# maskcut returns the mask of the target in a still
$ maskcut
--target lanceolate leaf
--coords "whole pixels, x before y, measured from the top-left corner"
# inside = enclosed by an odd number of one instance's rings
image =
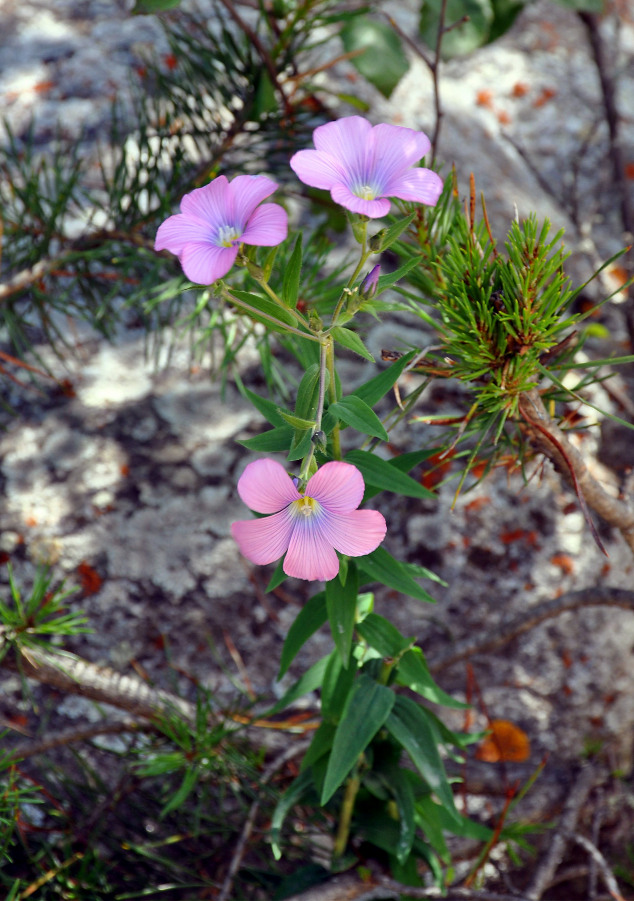
[[[282,649],[278,679],[282,678],[298,652],[305,643],[327,620],[326,597],[323,591],[310,598],[301,610],[289,629]]]
[[[313,785],[312,773],[308,770],[301,773],[284,794],[278,803],[272,817],[271,823],[270,838],[273,854],[276,860],[281,859],[282,853],[279,842],[280,838],[281,828],[287,815],[294,805],[299,802],[301,798],[309,792]]]
[[[340,34],[346,52],[361,51],[359,55],[351,57],[351,61],[358,71],[386,97],[389,97],[400,80],[408,70],[407,58],[399,38],[391,27],[382,22],[374,21],[364,16],[353,19],[342,30]]]
[[[269,453],[286,451],[290,445],[294,434],[293,429],[289,426],[280,426],[249,439],[245,439],[239,442],[243,446],[251,450],[265,453]]]
[[[364,345],[363,342],[356,332],[340,326],[337,326],[332,329],[332,335],[336,342],[361,356],[370,362],[374,362],[374,358]]]
[[[413,643],[413,639],[404,637],[395,626],[381,616],[370,612],[356,627],[358,633],[367,643],[384,657],[397,658]]]
[[[363,433],[387,441],[389,437],[378,417],[371,408],[360,398],[354,395],[350,395],[330,405],[329,412],[346,424]]]
[[[396,680],[398,684],[406,686],[431,702],[448,707],[462,709],[468,708],[468,705],[454,699],[443,691],[435,682],[428,668],[422,651],[418,648],[411,648],[399,660],[396,673]]]
[[[421,498],[435,498],[434,493],[427,489],[422,484],[403,472],[391,461],[387,461],[375,454],[361,450],[352,450],[347,453],[345,459],[357,467],[363,475],[366,485],[371,491],[373,487],[410,497]]]
[[[425,709],[409,698],[402,696],[396,696],[394,706],[385,723],[387,729],[405,750],[431,789],[436,795],[452,818],[458,820],[458,814],[455,808],[454,799],[435,740],[435,735],[427,717]]]
[[[285,303],[289,308],[295,308],[298,300],[300,277],[302,262],[302,233],[299,232],[290,258],[284,272],[282,290],[282,296]]]
[[[395,589],[405,594],[423,601],[435,603],[434,599],[411,577],[403,565],[393,557],[384,549],[380,547],[370,554],[358,559],[358,564],[362,572],[366,577],[364,581],[363,574],[360,579],[360,584],[376,581]]]
[[[384,725],[394,705],[396,697],[393,691],[362,674],[357,681],[335,734],[332,751],[328,764],[320,804],[325,805],[342,784],[380,728]]]
[[[348,666],[355,620],[358,588],[358,573],[355,564],[351,561],[349,565],[346,581],[344,586],[338,577],[326,583],[326,604],[328,617],[334,641],[340,655],[343,666]]]
[[[358,397],[364,401],[368,406],[372,407],[391,389],[402,373],[408,364],[414,357],[414,352],[410,352],[402,357],[388,368],[352,392],[352,395]]]

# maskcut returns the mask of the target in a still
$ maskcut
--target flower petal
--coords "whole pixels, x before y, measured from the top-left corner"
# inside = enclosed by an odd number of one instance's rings
[[[422,132],[400,126],[383,123],[373,127],[375,174],[386,180],[418,163],[429,151],[431,147],[430,139]]]
[[[283,466],[275,460],[264,458],[255,461],[247,465],[238,482],[237,488],[240,496],[244,503],[252,510],[259,513],[275,513],[285,508],[293,501],[301,497],[292,479],[286,472]]]
[[[237,521],[231,524],[231,532],[242,554],[253,563],[260,565],[271,563],[279,559],[286,551],[293,528],[293,522],[287,510],[283,510],[278,513],[260,519]]]
[[[180,255],[188,243],[211,241],[212,233],[209,223],[200,218],[177,214],[166,219],[158,228],[154,246],[157,251],[166,249],[175,254]]]
[[[288,219],[286,211],[279,205],[271,203],[258,207],[251,216],[241,238],[242,242],[252,245],[267,246],[275,246],[286,239],[288,231]]]
[[[326,190],[330,190],[334,184],[342,182],[346,177],[346,172],[338,161],[328,154],[311,149],[298,151],[290,158],[290,166],[301,181],[310,186]]]
[[[376,549],[384,539],[387,529],[386,520],[380,512],[373,510],[354,510],[348,513],[338,514],[329,514],[324,520],[321,531],[325,540],[341,553],[354,557],[366,555]]]
[[[245,228],[252,214],[261,202],[275,192],[278,186],[274,181],[265,176],[240,175],[235,177],[230,183],[229,190],[232,200],[233,220],[228,223],[236,226],[242,232]]]
[[[232,267],[238,252],[238,247],[218,247],[211,243],[191,242],[185,245],[180,255],[181,264],[187,277],[196,284],[209,285],[226,274]]]
[[[328,514],[322,512],[321,516],[305,517],[300,515],[293,520],[293,529],[283,566],[283,570],[287,575],[302,579],[311,580],[328,581],[336,577],[339,571],[339,560],[332,546],[322,534],[320,527],[320,519],[323,523]]]
[[[373,129],[370,123],[365,119],[359,116],[349,116],[317,127],[312,135],[316,149],[321,153],[325,153],[338,162],[346,174],[346,182],[359,180],[365,181],[369,174],[366,165],[374,143],[372,135]]]
[[[390,201],[386,198],[380,198],[372,200],[365,200],[352,193],[344,184],[337,184],[332,188],[330,192],[334,202],[353,212],[365,215],[371,218],[378,218],[387,215],[391,206]]]
[[[189,217],[203,219],[212,226],[214,235],[221,225],[232,224],[228,220],[227,216],[230,209],[229,200],[230,196],[228,179],[224,176],[219,176],[210,183],[187,194],[182,198],[180,207],[182,213]]]
[[[389,196],[399,198],[403,200],[431,205],[435,205],[443,189],[443,181],[434,171],[424,168],[414,168],[395,178],[386,185],[385,191]]]
[[[309,497],[315,498],[327,513],[344,514],[354,510],[358,507],[363,497],[365,487],[363,478],[359,470],[351,464],[341,461],[332,461],[323,465],[309,480],[306,486],[305,494]]]

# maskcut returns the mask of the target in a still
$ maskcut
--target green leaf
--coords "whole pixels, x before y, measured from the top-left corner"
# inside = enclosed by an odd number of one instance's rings
[[[283,571],[284,556],[278,562],[275,570],[266,588],[265,593],[267,594],[273,591],[287,579],[287,575]]]
[[[349,660],[356,615],[356,608],[358,589],[358,572],[355,564],[350,562],[346,581],[344,586],[338,577],[326,582],[326,603],[328,618],[335,645],[339,653],[343,666],[347,668]]]
[[[274,811],[271,822],[270,839],[273,854],[276,860],[281,859],[282,853],[279,843],[281,828],[286,817],[292,808],[302,797],[308,793],[313,786],[313,780],[310,770],[304,770],[295,780],[280,799]]]
[[[325,805],[344,781],[380,728],[385,724],[395,703],[395,695],[390,689],[377,683],[363,673],[357,681],[353,690],[349,696],[348,703],[336,731],[326,773],[320,804]]]
[[[313,429],[316,425],[315,420],[303,419],[295,415],[281,411],[281,416],[285,422],[286,422],[294,428],[305,431]]]
[[[377,88],[384,96],[389,98],[392,92],[409,67],[404,49],[394,30],[386,24],[374,21],[364,16],[354,19],[344,26],[340,34],[346,52],[363,51],[360,55],[351,58],[351,62],[363,77]]]
[[[383,657],[398,658],[406,648],[410,647],[414,639],[404,637],[395,626],[381,616],[370,612],[356,627],[358,634]]]
[[[323,721],[317,729],[308,749],[301,761],[300,769],[304,770],[311,766],[327,753],[331,750],[336,728],[336,724],[329,721]]]
[[[385,230],[382,236],[380,246],[380,253],[389,248],[400,236],[405,229],[412,223],[417,214],[416,210],[408,216],[394,223]],[[381,288],[381,281],[379,276],[379,281],[377,286],[377,290]]]
[[[135,4],[132,10],[132,14],[138,14],[142,15],[151,14],[172,9],[180,5],[181,0],[136,0]]]
[[[435,682],[429,670],[423,654],[420,648],[415,647],[408,650],[399,660],[396,671],[396,682],[401,685],[406,686],[412,690],[433,703],[456,709],[468,709],[469,705],[456,700],[442,690]]]
[[[361,575],[360,584],[376,581],[412,597],[426,602],[435,603],[434,599],[411,577],[403,565],[393,557],[384,549],[380,547],[368,555],[358,558],[358,564],[363,574],[367,576],[366,581]]]
[[[374,377],[353,391],[352,396],[358,397],[365,402],[368,406],[373,407],[393,386],[409,363],[415,357],[415,352],[412,351],[402,357],[378,375]]]
[[[399,837],[395,852],[398,860],[401,864],[406,860],[412,849],[416,827],[415,818],[415,799],[410,778],[412,774],[400,768],[391,767],[386,774],[386,785],[393,794],[399,814]]]
[[[386,461],[377,455],[367,451],[353,449],[346,454],[345,460],[354,465],[360,470],[367,485],[409,497],[420,498],[434,498],[435,494],[417,481],[402,471],[390,461]]]
[[[239,386],[244,397],[246,397],[268,422],[274,426],[284,426],[284,420],[282,417],[282,410],[279,405],[268,399],[260,397],[249,389],[245,388],[240,382]]]
[[[282,650],[280,661],[280,667],[278,675],[278,680],[285,674],[292,661],[300,649],[306,642],[327,620],[326,596],[323,590],[310,598],[302,608],[288,631]]]
[[[249,450],[267,453],[280,452],[287,451],[290,446],[293,439],[293,431],[291,427],[287,426],[282,426],[267,431],[259,435],[237,442]]]
[[[289,312],[270,299],[262,296],[233,288],[230,294],[238,301],[242,301],[250,306],[254,310],[245,310],[236,302],[236,307],[241,314],[265,325],[269,331],[270,330],[283,334],[288,334],[285,325],[297,327],[296,318]]]
[[[326,669],[329,659],[328,655],[315,663],[288,689],[280,700],[271,708],[265,714],[269,716],[287,707],[294,702],[297,698],[316,690],[321,687]]]
[[[396,696],[393,708],[385,722],[386,728],[407,753],[433,792],[440,801],[452,820],[460,820],[455,806],[454,799],[435,740],[435,734],[428,720],[426,709],[406,696]]]
[[[422,38],[429,48],[435,48],[439,29],[441,11],[444,7],[444,23],[445,31],[442,42],[442,56],[446,58],[469,53],[487,42],[493,17],[493,9],[490,0],[449,0],[443,7],[443,0],[427,0],[421,7],[420,32]]]
[[[365,434],[388,441],[389,437],[378,417],[371,408],[359,396],[350,395],[330,405],[329,412],[335,415],[339,420]]]
[[[356,660],[348,668],[344,669],[339,653],[335,648],[329,656],[328,664],[325,670],[321,690],[321,708],[324,719],[338,722],[344,710],[354,683],[357,669]]]
[[[374,362],[374,358],[364,345],[357,333],[347,328],[337,326],[331,329],[331,333],[335,341],[369,361]]]
[[[284,271],[282,287],[282,298],[288,307],[294,309],[297,304],[299,293],[300,276],[302,264],[302,234],[300,230],[297,236],[293,251],[289,259]]]
[[[254,85],[253,104],[249,117],[251,121],[260,122],[263,116],[269,113],[276,111],[278,107],[275,89],[273,85],[269,74],[263,66],[257,74]]]

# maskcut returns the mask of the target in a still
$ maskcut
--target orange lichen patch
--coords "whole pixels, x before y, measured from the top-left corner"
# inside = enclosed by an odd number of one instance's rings
[[[570,653],[566,648],[561,655],[561,659],[563,664],[565,668],[571,668],[573,661],[573,659]]]
[[[483,497],[477,498],[465,505],[465,512],[469,513],[474,512],[479,510],[483,507],[491,503],[490,497],[485,496]]]
[[[490,735],[481,742],[476,751],[475,755],[478,760],[495,763],[500,762],[524,762],[530,757],[530,742],[526,733],[519,727],[507,720],[494,720],[489,723]]]
[[[453,452],[447,454],[444,452],[440,452],[429,457],[424,464],[424,469],[420,480],[422,485],[430,491],[439,484],[448,473],[451,468],[452,459],[454,455]]]
[[[85,594],[89,595],[97,593],[104,582],[94,568],[84,561],[78,565],[77,571],[82,589]]]
[[[37,526],[38,522],[36,517],[31,514],[32,515],[28,515],[25,519],[25,524],[28,528],[32,528],[36,526]]]
[[[508,125],[511,123],[512,119],[509,113],[505,110],[500,110],[496,113],[498,121],[501,125]]]
[[[516,98],[520,98],[524,96],[528,93],[530,88],[526,83],[522,82],[516,82],[513,87],[511,91],[511,96]]]
[[[491,108],[493,100],[493,94],[490,90],[484,89],[477,92],[476,97],[476,105],[482,107]]]
[[[0,551],[0,565],[7,563],[10,559],[10,555],[6,552],[4,551]]]
[[[167,54],[164,58],[164,62],[169,70],[174,70],[178,65],[178,61],[177,57],[173,54]]]
[[[538,108],[543,106],[556,96],[557,92],[554,88],[544,87],[537,98],[533,102],[533,107]]]
[[[625,164],[625,177],[628,179],[634,179],[634,162],[629,162]]]
[[[128,464],[125,463],[120,465],[120,473],[123,478],[128,477],[130,474],[130,468]]]
[[[607,563],[604,563],[601,569],[601,577],[605,577],[610,573],[611,569],[611,565],[609,562],[605,562]]]
[[[616,264],[606,267],[605,274],[609,279],[612,287],[618,291],[627,283],[630,277],[627,269],[623,266]]]
[[[500,534],[500,538],[503,544],[507,544],[507,545],[519,542],[523,542],[533,548],[538,547],[538,536],[536,530],[527,530],[520,528],[515,529],[505,529]]]
[[[560,568],[563,574],[570,575],[574,569],[574,561],[568,554],[555,554],[550,560],[551,564]]]

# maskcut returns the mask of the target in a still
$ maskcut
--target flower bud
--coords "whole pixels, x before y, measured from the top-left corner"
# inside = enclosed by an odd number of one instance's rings
[[[359,296],[364,299],[372,298],[376,294],[378,282],[380,274],[380,264],[376,264],[373,268],[364,278],[359,287]]]

